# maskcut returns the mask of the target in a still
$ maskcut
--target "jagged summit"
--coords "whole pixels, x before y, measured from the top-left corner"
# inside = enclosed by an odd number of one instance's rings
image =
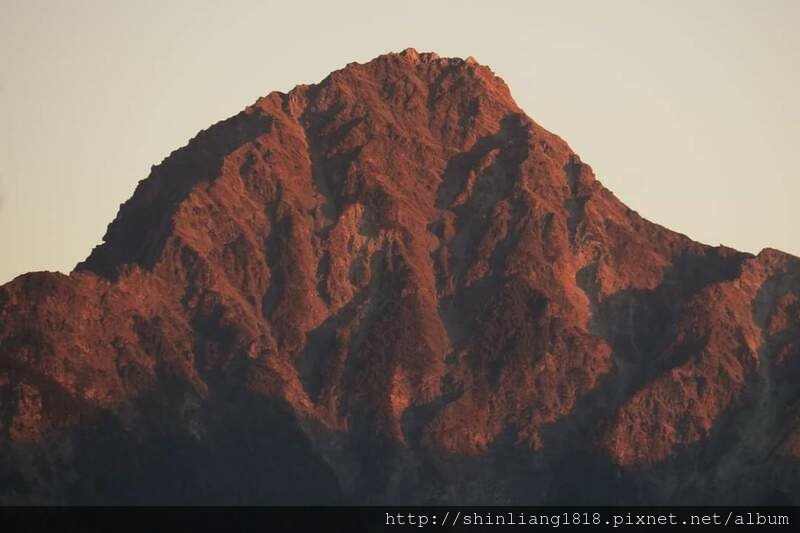
[[[365,64],[353,63],[331,74],[319,84],[298,86],[288,93],[272,92],[238,114],[200,133],[185,147],[175,152],[161,164],[142,182],[134,195],[122,208],[104,238],[104,244],[94,250],[88,259],[78,266],[78,270],[90,270],[111,276],[117,267],[131,262],[149,266],[157,258],[149,256],[158,237],[165,237],[178,205],[174,200],[182,198],[196,184],[215,180],[225,158],[236,148],[254,142],[269,132],[278,117],[287,119],[305,145],[311,129],[319,129],[325,121],[343,122],[346,114],[349,118],[349,141],[380,149],[388,139],[377,139],[367,128],[389,128],[395,136],[406,139],[417,137],[431,146],[439,145],[447,151],[456,151],[485,135],[502,119],[518,114],[520,119],[528,120],[514,102],[505,83],[487,68],[455,58],[442,58],[432,53],[418,53],[411,48],[400,53],[383,55]],[[153,238],[154,224],[164,228]]]
[[[424,52],[420,53],[416,49],[409,47],[399,53],[389,53],[383,56],[378,57],[373,61],[379,61],[392,56],[400,56],[414,63],[421,62],[429,62],[439,60],[440,56],[434,52]]]
[[[22,276],[0,288],[0,393],[3,409],[0,497],[9,502],[130,503],[759,503],[764,494],[796,503],[800,433],[796,384],[800,375],[800,260],[781,253],[748,254],[705,246],[643,219],[616,198],[562,139],[539,126],[517,106],[504,82],[475,60],[450,59],[409,49],[338,70],[319,83],[268,94],[238,114],[208,128],[151,170],[109,226],[103,242],[70,276],[38,273]],[[589,470],[596,492],[584,484]]]

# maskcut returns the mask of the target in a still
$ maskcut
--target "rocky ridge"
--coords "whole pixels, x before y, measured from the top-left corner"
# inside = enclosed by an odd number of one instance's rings
[[[152,169],[109,226],[104,241],[71,274],[29,273],[0,287],[0,500],[13,503],[800,503],[800,259],[768,248],[755,256],[723,247],[708,247],[646,220],[617,200],[562,139],[539,126],[516,105],[507,86],[490,69],[471,59],[444,58],[410,49],[336,71],[318,84],[268,94],[240,113],[205,130]]]

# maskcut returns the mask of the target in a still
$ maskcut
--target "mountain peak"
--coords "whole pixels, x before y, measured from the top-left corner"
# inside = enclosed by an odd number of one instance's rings
[[[455,57],[443,57],[434,52],[419,52],[413,48],[408,48],[400,52],[391,52],[377,57],[365,63],[351,63],[342,69],[335,71],[326,80],[346,81],[351,75],[360,76],[371,75],[377,78],[371,82],[376,83],[397,77],[417,78],[429,85],[436,84],[438,77],[455,77],[480,81],[478,84],[465,84],[465,88],[476,90],[483,87],[492,97],[512,102],[509,89],[503,80],[494,74],[488,66],[481,65],[471,55],[466,59]]]
[[[419,62],[427,62],[438,59],[441,57],[434,52],[426,52],[420,53],[415,49],[410,47],[397,54],[405,58],[414,63]]]
[[[237,503],[564,503],[592,470],[597,493],[583,493],[583,503],[682,503],[701,493],[705,503],[751,503],[768,493],[797,499],[800,420],[796,415],[796,383],[800,382],[800,260],[770,250],[754,256],[704,245],[641,218],[606,189],[566,143],[534,122],[517,106],[504,82],[472,59],[445,58],[408,49],[336,71],[319,83],[268,94],[238,114],[211,126],[152,169],[110,224],[103,241],[70,277],[44,273],[21,276],[0,290],[0,395],[4,409],[1,501],[148,503]]]

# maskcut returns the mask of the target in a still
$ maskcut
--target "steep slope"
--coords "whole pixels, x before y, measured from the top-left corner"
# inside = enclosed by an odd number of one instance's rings
[[[518,108],[502,80],[473,60],[449,59],[408,50],[334,72],[319,84],[268,95],[235,116],[214,125],[153,169],[109,227],[103,243],[71,274],[37,273],[23,275],[0,289],[1,496],[5,502],[110,503],[643,503],[800,503],[800,259],[768,249],[757,256],[702,245],[641,218],[613,196],[563,140],[540,127]]]

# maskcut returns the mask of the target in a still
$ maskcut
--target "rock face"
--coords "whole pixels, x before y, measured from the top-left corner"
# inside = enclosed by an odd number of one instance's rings
[[[6,503],[519,503],[800,503],[800,259],[770,249],[753,255],[702,245],[642,218],[614,197],[563,140],[536,124],[515,104],[504,82],[478,63],[407,50],[337,70],[319,84],[269,94],[237,115],[208,128],[153,169],[113,220],[101,245],[70,274],[26,273],[0,289],[0,500]]]

